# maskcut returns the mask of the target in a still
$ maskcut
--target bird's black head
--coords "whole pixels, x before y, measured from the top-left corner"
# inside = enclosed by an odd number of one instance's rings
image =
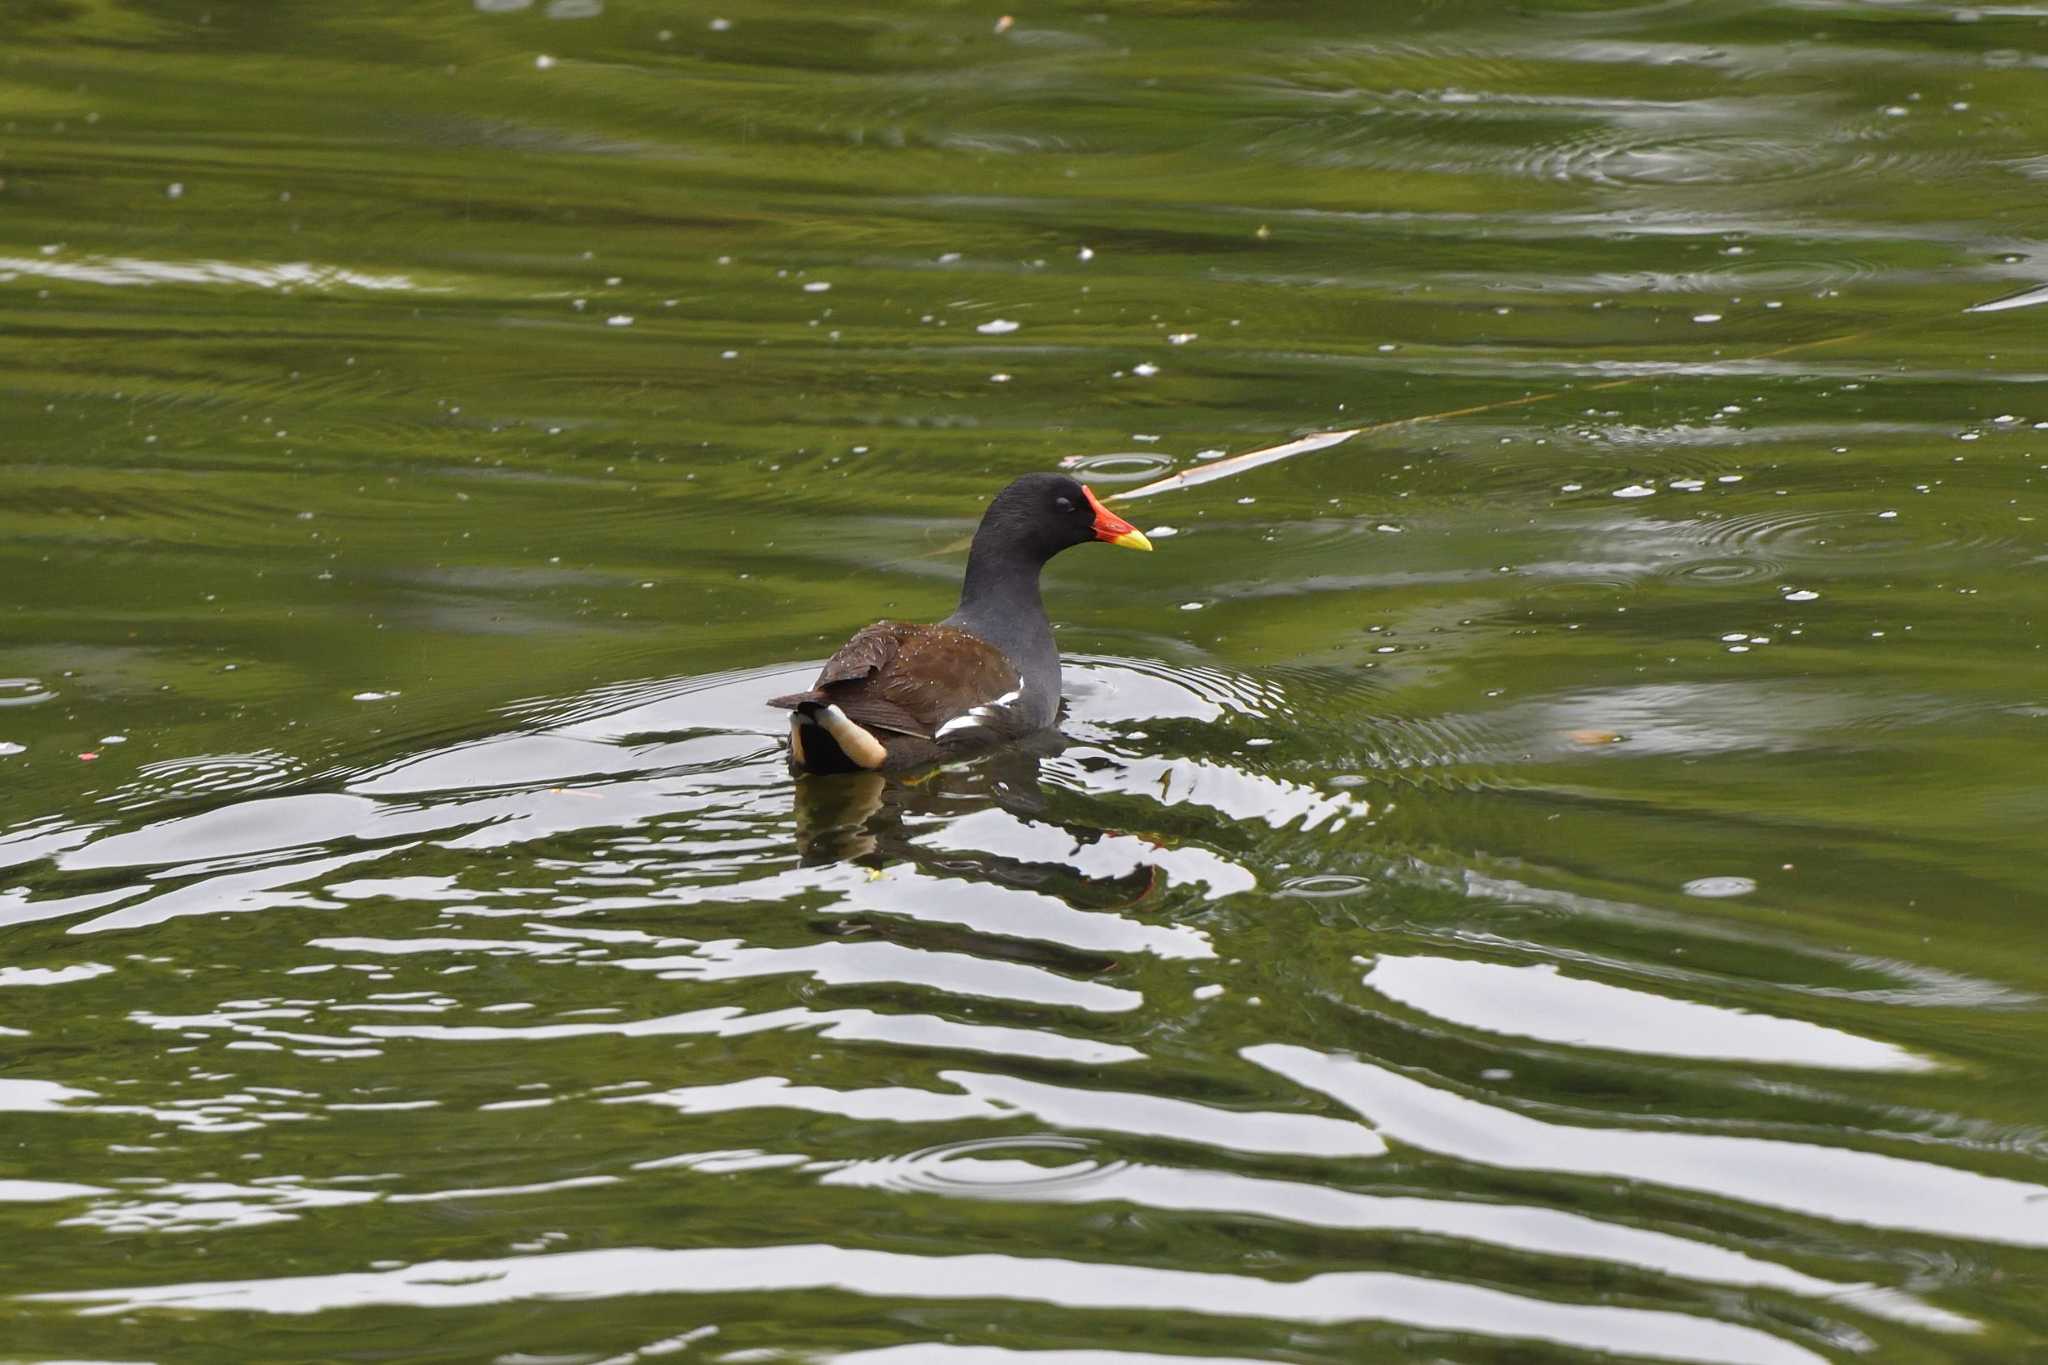
[[[1071,546],[1099,540],[1126,548],[1150,550],[1152,545],[1137,528],[1108,510],[1087,487],[1066,475],[1045,473],[1022,476],[1001,491],[991,503],[975,536],[977,550],[985,541],[1043,561]]]

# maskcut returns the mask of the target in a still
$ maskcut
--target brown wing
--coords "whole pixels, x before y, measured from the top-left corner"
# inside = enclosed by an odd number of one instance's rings
[[[867,681],[888,667],[898,657],[903,637],[923,628],[907,623],[884,620],[860,630],[827,660],[813,686],[813,690],[822,690],[834,685]]]
[[[929,739],[948,720],[1019,687],[1019,676],[1003,652],[975,636],[949,627],[884,621],[861,630],[826,662],[811,692],[773,699],[770,704],[792,708],[808,700],[828,700],[859,724]]]

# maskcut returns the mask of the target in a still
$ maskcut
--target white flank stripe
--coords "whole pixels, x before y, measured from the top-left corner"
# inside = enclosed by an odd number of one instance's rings
[[[950,733],[982,724],[985,719],[994,715],[996,711],[1018,700],[1022,695],[1021,688],[1011,691],[984,704],[977,705],[942,724],[935,733],[935,738],[944,738]]]

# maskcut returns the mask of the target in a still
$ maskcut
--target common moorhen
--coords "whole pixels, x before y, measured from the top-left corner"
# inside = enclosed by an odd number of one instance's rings
[[[1061,695],[1060,657],[1040,594],[1040,570],[1055,554],[1093,539],[1132,549],[1151,550],[1147,537],[1110,511],[1083,485],[1063,475],[1035,474],[1019,478],[994,497],[973,537],[957,611],[936,626],[883,621],[859,631],[827,661],[811,690],[772,699],[769,705],[792,710],[788,761],[793,772],[818,774],[914,768],[973,754],[1044,729],[1056,719]]]

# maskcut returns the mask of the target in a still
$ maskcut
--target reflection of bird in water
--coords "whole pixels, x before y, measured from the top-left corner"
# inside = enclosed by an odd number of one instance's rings
[[[880,879],[889,868],[907,865],[928,876],[1030,891],[1080,907],[1111,910],[1134,907],[1155,898],[1164,879],[1158,867],[1146,863],[1115,877],[1093,877],[1066,862],[1037,860],[978,849],[936,848],[919,840],[944,822],[993,808],[1034,824],[1052,824],[1081,846],[1118,832],[1051,817],[1051,801],[1040,777],[1041,762],[1066,747],[1057,730],[1045,730],[971,764],[937,768],[908,780],[867,772],[808,779],[793,786],[798,849],[806,865],[848,862],[866,867]],[[1034,941],[993,936],[958,926],[909,918],[857,914],[824,921],[818,928],[838,936],[875,936],[930,949],[944,949],[1041,965],[1070,973],[1095,974],[1117,968],[1113,957]]]
[[[807,865],[853,861],[875,868],[905,860],[922,865],[935,857],[932,851],[915,843],[904,818],[956,816],[993,806],[1025,819],[1040,819],[1049,804],[1040,773],[1041,759],[1060,753],[1067,743],[1057,730],[1045,729],[975,762],[931,768],[912,777],[894,778],[871,772],[841,774],[798,783],[793,789],[799,851]]]
[[[1086,487],[1063,475],[1039,474],[1018,479],[996,495],[976,529],[957,610],[937,626],[883,621],[859,631],[827,661],[810,690],[775,698],[769,704],[791,710],[788,761],[799,775],[906,770],[983,752],[1053,725],[1061,699],[1060,657],[1040,593],[1040,573],[1050,558],[1071,547],[1097,540],[1137,550],[1152,548],[1141,532],[1106,509]]]

